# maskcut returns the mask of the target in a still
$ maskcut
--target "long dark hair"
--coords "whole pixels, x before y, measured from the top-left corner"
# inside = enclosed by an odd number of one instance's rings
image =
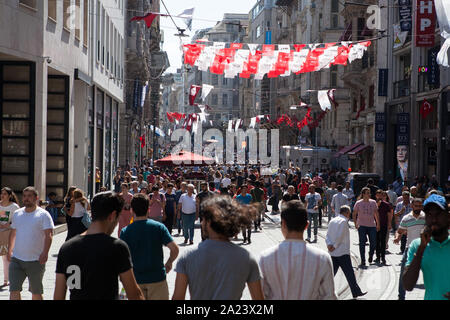
[[[19,203],[18,199],[16,195],[11,188],[7,187],[3,187],[1,190],[1,191],[5,191],[9,196],[9,202],[11,202],[15,203],[19,205]]]

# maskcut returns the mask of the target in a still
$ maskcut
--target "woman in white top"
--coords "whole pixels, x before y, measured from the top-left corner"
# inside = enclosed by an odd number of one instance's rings
[[[90,206],[88,201],[85,197],[81,189],[76,189],[73,193],[73,197],[71,201],[71,206],[69,210],[68,214],[71,218],[68,220],[67,229],[67,234],[66,241],[77,235],[78,235],[86,231],[87,229],[82,222],[82,217],[83,219],[84,212],[90,210]]]
[[[1,237],[0,246],[0,255],[2,255],[3,265],[4,278],[4,282],[3,287],[8,285],[9,279],[9,262],[7,259],[8,246],[10,230],[11,230],[10,226],[12,217],[15,211],[20,208],[18,204],[18,200],[14,192],[9,187],[5,187],[1,189],[0,206],[0,239]]]

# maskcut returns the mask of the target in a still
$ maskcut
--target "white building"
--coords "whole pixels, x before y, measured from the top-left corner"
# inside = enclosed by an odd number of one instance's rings
[[[1,148],[0,185],[10,187],[20,194],[24,187],[34,184],[43,198],[52,190],[62,197],[69,186],[74,185],[93,195],[95,181],[91,178],[96,166],[102,171],[102,184],[110,187],[113,171],[116,167],[118,150],[118,116],[119,106],[123,102],[124,0],[47,0],[43,1],[29,0],[5,0],[0,3],[0,93],[0,125],[2,133]]]

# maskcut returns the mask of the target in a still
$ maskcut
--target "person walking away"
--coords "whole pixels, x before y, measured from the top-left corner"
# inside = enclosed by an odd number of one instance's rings
[[[116,193],[120,193],[121,191],[121,186],[124,181],[124,179],[121,174],[121,171],[119,170],[117,170],[113,180],[114,186],[114,190]]]
[[[252,203],[255,203],[257,207],[257,215],[256,219],[254,223],[255,231],[256,233],[258,230],[258,228],[262,231],[261,223],[263,214],[265,209],[264,202],[264,190],[260,187],[262,187],[262,185],[260,181],[256,181],[255,184],[255,188],[251,190],[250,194],[252,198]]]
[[[67,236],[65,241],[69,240],[73,237],[86,231],[87,229],[82,222],[83,217],[85,212],[90,210],[89,202],[84,195],[82,190],[78,188],[74,190],[70,211],[69,209],[68,215],[72,218],[70,218],[70,222],[67,226]]]
[[[394,207],[396,206],[397,202],[397,198],[398,198],[397,194],[394,190],[394,188],[392,184],[389,184],[387,193],[389,200],[390,204]]]
[[[241,186],[241,190],[240,194],[236,196],[236,201],[242,205],[249,205],[252,201],[253,199],[251,195],[247,193],[248,188],[245,184]],[[252,225],[250,224],[249,224],[242,229],[243,239],[243,244],[247,243],[251,245],[251,229]]]
[[[381,259],[381,263],[385,265],[386,263],[385,255],[386,253],[386,244],[387,236],[391,228],[392,221],[393,215],[393,209],[390,203],[383,200],[383,195],[384,191],[380,189],[376,192],[378,210],[379,220],[379,229],[376,236],[376,256],[375,263],[379,264]]]
[[[432,195],[424,201],[424,208],[426,225],[419,238],[412,241],[410,245],[403,279],[404,288],[408,291],[412,291],[417,282],[421,270],[423,275],[425,290],[425,300],[450,300],[450,266],[450,239],[449,230],[450,226],[449,211],[449,207],[444,197],[437,195]]]
[[[364,187],[361,192],[361,199],[356,202],[353,213],[353,220],[355,224],[355,227],[358,231],[359,239],[359,246],[361,262],[361,266],[366,266],[365,259],[365,247],[368,235],[370,244],[369,251],[369,263],[372,263],[376,247],[376,235],[380,228],[378,209],[376,201],[370,198],[371,194],[370,188]]]
[[[304,241],[304,232],[308,225],[307,213],[302,203],[297,200],[287,202],[283,207],[281,214],[281,230],[285,240],[279,244],[261,253],[259,264],[262,274],[262,285],[265,299],[272,300],[337,300],[335,292],[332,261],[330,255],[320,248],[310,245]]]
[[[130,224],[132,217],[131,211],[130,210],[131,206],[131,202],[133,195],[129,192],[129,188],[127,183],[122,183],[121,187],[122,191],[119,195],[122,199],[124,201],[124,205],[122,211],[121,211],[119,216],[118,231],[118,238],[120,235],[120,233],[123,228]]]
[[[203,217],[202,224],[206,240],[183,252],[178,259],[175,269],[176,274],[175,288],[172,300],[184,300],[188,286],[191,300],[240,300],[246,284],[247,284],[252,300],[264,300],[260,281],[261,277],[257,262],[252,253],[229,240],[239,233],[241,228],[252,223],[253,215],[251,206],[242,206],[227,196],[219,196],[209,198],[203,202],[200,209]]]
[[[166,276],[172,269],[172,265],[179,253],[179,249],[171,236],[169,231],[163,224],[151,219],[147,219],[147,214],[149,206],[149,200],[148,196],[139,194],[134,196],[131,202],[131,210],[134,215],[134,223],[122,229],[120,237],[129,247],[132,260],[134,276],[146,300],[169,300],[169,291]],[[165,265],[163,259],[163,246],[167,246],[170,251],[170,255]]]
[[[407,239],[406,248],[402,258],[398,292],[398,296],[399,300],[405,300],[406,291],[403,285],[403,277],[402,277],[407,259],[409,249],[411,244],[415,239],[419,239],[422,231],[426,224],[426,216],[423,210],[423,200],[420,198],[413,198],[412,201],[412,210],[409,214],[405,215],[401,221],[394,240],[394,244],[399,244],[401,240],[402,235],[406,235]]]
[[[167,191],[165,195],[166,202],[165,205],[165,210],[166,218],[164,222],[164,224],[168,230],[170,235],[172,235],[172,231],[174,224],[175,226],[176,210],[176,197],[173,183],[168,183],[167,187]]]
[[[179,201],[181,195],[187,192],[187,184],[186,182],[182,182],[180,185],[180,189],[176,191],[175,196],[176,194],[176,201],[177,207],[178,209]],[[181,217],[178,216],[178,213],[176,216],[176,224],[178,229],[178,233],[177,236],[180,236],[182,228],[182,224]]]
[[[53,220],[54,224],[55,225],[56,225],[58,216],[58,212],[63,205],[62,204],[58,204],[56,199],[57,195],[55,192],[50,192],[47,197],[47,200],[48,204],[46,208],[46,209],[50,214]]]
[[[164,194],[159,191],[159,187],[155,186],[152,187],[152,192],[149,196],[150,202],[149,207],[148,218],[152,219],[156,221],[161,222],[165,221],[167,218],[165,211],[165,207],[166,199]]]
[[[336,188],[336,182],[331,182],[331,188],[329,188],[327,189],[325,195],[327,200],[328,212],[327,210],[328,217],[328,221],[329,223],[334,216],[334,213],[332,209],[332,202],[334,195],[335,195],[339,192]],[[339,212],[339,211],[340,210],[336,211]]]
[[[92,211],[92,223],[85,233],[74,237],[63,244],[59,251],[56,266],[56,276],[54,294],[54,300],[65,300],[68,283],[73,285],[69,286],[70,300],[119,300],[119,294],[118,278],[120,278],[129,300],[145,300],[143,295],[135,280],[132,263],[128,246],[124,241],[110,236],[119,222],[119,217],[124,205],[124,198],[110,191],[96,194],[91,203]],[[73,281],[74,274],[80,276],[77,280]]]
[[[9,238],[11,231],[11,222],[13,214],[19,209],[19,202],[15,194],[12,189],[8,187],[1,188],[0,205],[0,255],[2,256],[3,266],[4,280],[2,288],[9,285],[9,262],[7,258],[9,242]]]
[[[309,187],[309,193],[305,197],[306,205],[308,216],[307,234],[308,236],[306,241],[311,242],[311,232],[312,224],[314,224],[314,242],[317,242],[318,224],[318,219],[319,207],[322,201],[319,193],[315,192],[315,185],[311,184]]]
[[[340,184],[337,188],[337,194],[335,194],[332,198],[330,205],[331,205],[331,210],[329,210],[329,219],[330,219],[330,215],[334,217],[340,212],[340,208],[344,205],[349,205],[349,200],[347,196],[343,194],[343,188]]]
[[[196,204],[196,196],[194,193],[194,185],[190,184],[187,187],[187,193],[181,195],[178,205],[178,217],[181,217],[183,229],[183,235],[185,239],[183,244],[187,244],[189,238],[190,241],[190,245],[194,244],[193,239],[194,241],[194,234],[195,222],[198,218],[196,211],[197,211]]]
[[[339,208],[339,212],[336,217],[332,219],[328,225],[326,240],[327,247],[332,259],[334,276],[340,268],[341,268],[346,278],[351,290],[354,299],[361,296],[364,296],[368,292],[363,292],[358,285],[356,279],[353,269],[350,256],[350,235],[348,222],[351,215],[351,211],[349,205],[343,205]]]
[[[271,200],[269,200],[272,204],[272,214],[278,214],[279,212],[279,203],[282,198],[282,191],[280,186],[276,179],[272,185],[272,195]]]
[[[343,193],[346,197],[347,196],[349,202],[348,204],[350,207],[352,209],[354,205],[355,195],[353,190],[351,187],[350,182],[347,181],[345,184],[345,188],[343,189]]]
[[[403,191],[402,195],[403,199],[403,201],[397,204],[397,205],[394,212],[395,213],[396,225],[396,229],[398,229],[400,221],[404,218],[403,217],[410,213],[412,210],[410,199],[410,195],[408,191]],[[401,254],[404,254],[406,247],[407,239],[406,234],[402,234],[400,251],[401,249]]]
[[[196,211],[197,217],[198,215],[200,219],[200,223],[202,222],[203,218],[201,214],[200,213],[200,208],[202,203],[207,199],[215,195],[216,194],[208,190],[208,185],[206,182],[202,182],[200,185],[201,190],[202,191],[197,194],[196,201]],[[203,242],[205,238],[205,237],[203,233],[203,230],[201,230],[201,236]]]
[[[49,213],[43,209],[37,206],[39,196],[37,190],[33,187],[28,187],[23,190],[23,201],[24,207],[16,210],[11,219],[11,226],[12,230],[10,235],[7,259],[10,263],[9,267],[10,287],[10,300],[21,300],[21,293],[24,280],[28,277],[29,285],[29,290],[31,291],[33,300],[43,300],[43,286],[42,282],[49,251],[52,242],[54,225],[51,217]]]

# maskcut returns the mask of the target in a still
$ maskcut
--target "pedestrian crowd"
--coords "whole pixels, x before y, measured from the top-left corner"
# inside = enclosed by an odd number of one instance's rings
[[[399,178],[389,185],[371,178],[361,190],[354,190],[344,171],[303,172],[297,167],[270,172],[258,166],[224,166],[162,169],[145,164],[118,168],[113,180],[113,192],[97,184],[97,192],[90,202],[81,188],[70,187],[63,201],[57,201],[54,193],[49,194],[46,203],[39,202],[39,194],[34,187],[23,189],[21,207],[13,191],[7,187],[2,188],[0,207],[0,253],[3,257],[4,286],[9,286],[11,299],[20,299],[23,281],[28,278],[32,299],[42,299],[43,289],[42,281],[57,217],[63,211],[68,228],[66,241],[60,249],[57,260],[54,299],[65,299],[68,289],[71,299],[119,299],[119,278],[128,299],[170,300],[167,275],[173,269],[177,274],[172,300],[184,300],[188,289],[191,299],[240,300],[246,284],[253,299],[303,300],[336,299],[334,277],[341,267],[354,298],[365,295],[357,283],[350,256],[350,221],[358,231],[361,269],[373,263],[381,267],[386,265],[389,235],[394,236],[394,243],[399,244],[402,261],[398,292],[400,301],[405,299],[405,291],[412,291],[422,270],[426,291],[425,299],[448,299],[450,290],[449,184],[441,188],[433,175],[431,182],[419,177],[410,187]],[[262,221],[280,214],[282,233],[285,241],[264,251],[258,259],[242,245],[251,244],[252,232],[262,232]],[[318,230],[327,226],[326,251],[309,244],[317,242]],[[186,248],[181,254],[174,237],[183,237]],[[199,219],[202,239],[194,239],[195,222]],[[238,245],[234,242],[241,232],[244,242]],[[163,246],[171,252],[164,262]],[[117,238],[110,236],[118,226]],[[370,245],[366,254],[367,238]]]

